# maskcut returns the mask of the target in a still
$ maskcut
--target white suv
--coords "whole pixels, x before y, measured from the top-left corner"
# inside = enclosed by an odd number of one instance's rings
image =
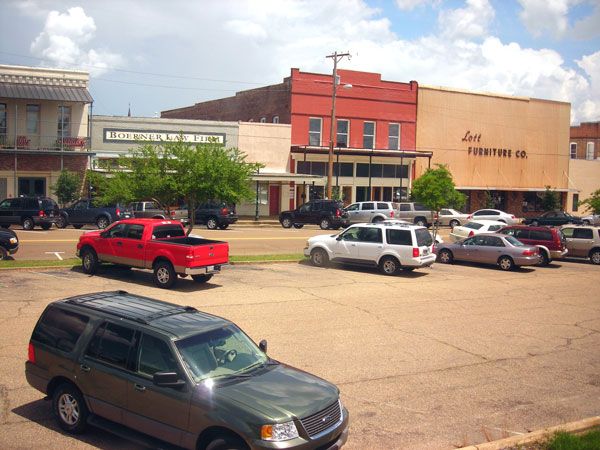
[[[397,218],[399,213],[399,207],[398,203],[382,201],[371,201],[367,202],[356,202],[344,208],[348,214],[350,223],[360,223],[371,222],[375,223],[385,220]]]
[[[353,224],[342,232],[336,235],[321,235],[310,238],[304,250],[304,255],[310,258],[312,264],[319,267],[325,266],[329,261],[347,264],[357,264],[378,267],[385,275],[394,275],[401,269],[405,271],[411,271],[416,268],[431,266],[437,258],[433,252],[433,240],[427,228],[410,224],[371,223]]]

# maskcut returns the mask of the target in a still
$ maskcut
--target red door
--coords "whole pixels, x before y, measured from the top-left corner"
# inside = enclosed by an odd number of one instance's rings
[[[278,216],[280,212],[280,200],[281,202],[280,193],[280,185],[269,185],[269,216]]]

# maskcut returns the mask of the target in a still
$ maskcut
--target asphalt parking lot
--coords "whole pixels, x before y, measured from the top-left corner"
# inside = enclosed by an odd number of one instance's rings
[[[270,356],[323,377],[337,384],[352,419],[347,449],[450,449],[600,414],[600,268],[584,262],[557,262],[548,267],[506,272],[478,265],[439,265],[389,278],[367,269],[315,268],[303,263],[230,266],[203,287],[181,279],[175,290],[167,291],[153,287],[150,272],[107,269],[92,278],[76,270],[0,271],[0,448],[65,448],[132,448],[131,444],[98,430],[81,437],[71,437],[58,432],[50,413],[50,404],[24,381],[24,365],[31,330],[44,307],[53,300],[88,292],[120,289],[195,307],[233,320],[255,340],[268,339]]]

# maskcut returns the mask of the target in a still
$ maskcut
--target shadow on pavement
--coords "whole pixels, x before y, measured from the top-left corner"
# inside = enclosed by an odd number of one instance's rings
[[[330,262],[327,267],[323,268],[324,270],[329,269],[339,269],[346,270],[358,273],[368,273],[385,277],[390,277],[380,272],[378,268],[369,266],[352,265],[336,263],[332,263]],[[399,270],[395,277],[410,278],[420,278],[427,275],[425,271],[430,268],[416,268],[413,272]],[[299,265],[309,266],[313,267],[309,259],[305,259],[298,262]]]
[[[41,399],[12,408],[13,413],[21,417],[44,427],[55,432],[68,436],[85,443],[101,449],[112,450],[112,449],[127,450],[141,449],[143,448],[110,433],[91,427],[88,428],[85,434],[81,435],[71,435],[64,432],[59,428],[52,414],[52,402]]]

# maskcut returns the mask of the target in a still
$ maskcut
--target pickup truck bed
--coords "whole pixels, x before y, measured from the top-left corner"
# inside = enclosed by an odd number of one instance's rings
[[[214,274],[218,273],[223,265],[228,264],[228,243],[194,236],[186,236],[185,231],[180,221],[155,219],[129,219],[115,223],[103,231],[88,232],[81,235],[77,247],[77,253],[82,259],[83,272],[91,274],[95,273],[100,262],[114,263],[122,266],[152,269],[154,273],[154,282],[159,288],[170,288],[176,283],[177,277],[191,275],[194,281],[202,283],[208,281]]]

